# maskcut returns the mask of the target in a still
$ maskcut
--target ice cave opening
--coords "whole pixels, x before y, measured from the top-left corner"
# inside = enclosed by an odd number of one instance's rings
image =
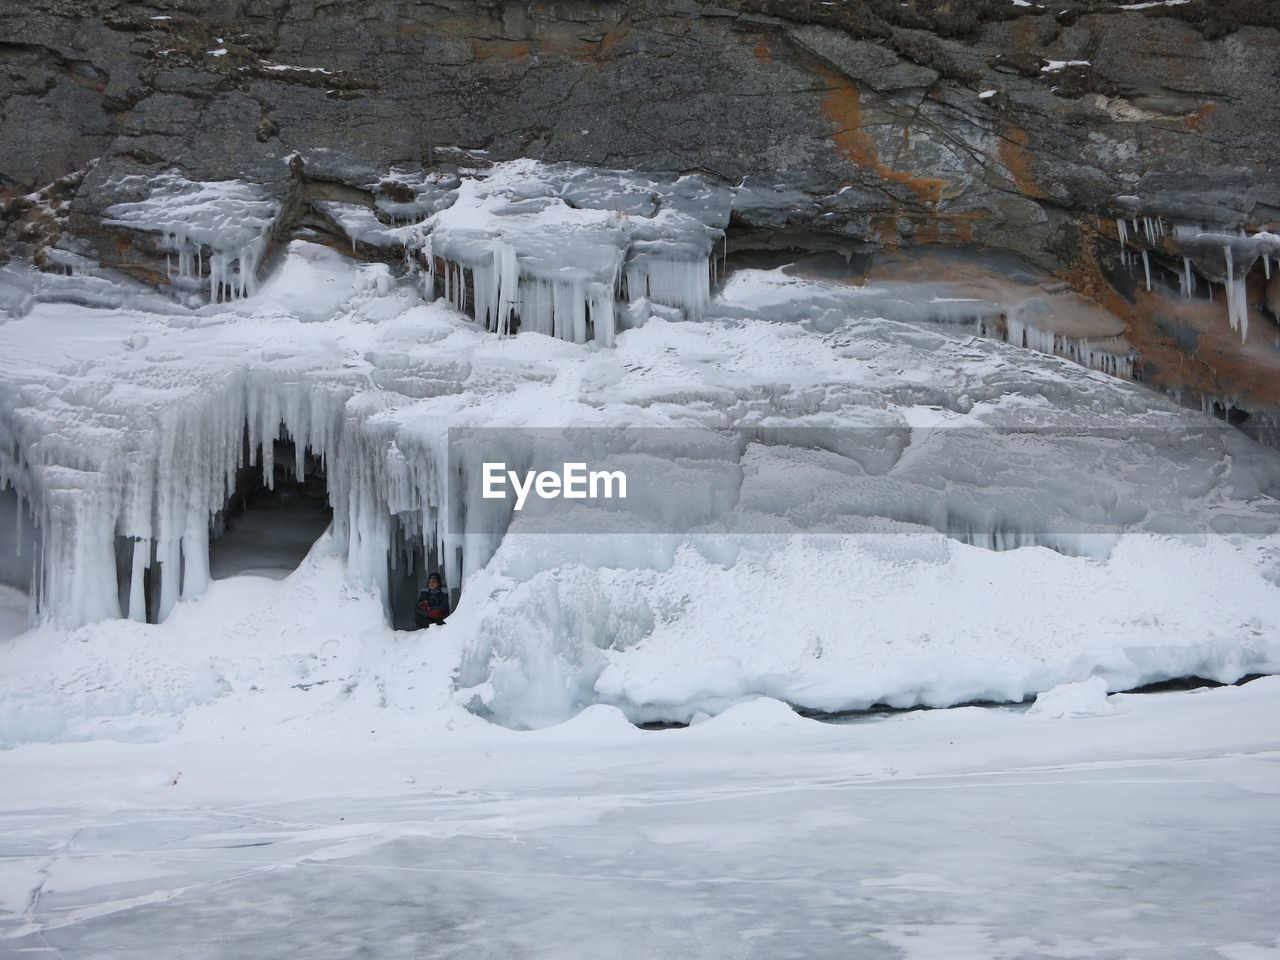
[[[245,574],[282,579],[299,565],[319,537],[323,535],[332,522],[333,511],[329,502],[323,460],[309,449],[303,451],[301,476],[297,470],[298,459],[294,441],[288,437],[274,440],[271,484],[265,479],[260,455],[252,460],[247,455],[236,473],[235,487],[224,509],[211,519],[209,553],[210,575],[214,580]]]

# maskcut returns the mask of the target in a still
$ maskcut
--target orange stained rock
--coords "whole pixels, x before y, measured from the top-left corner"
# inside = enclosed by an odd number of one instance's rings
[[[1185,120],[1188,127],[1194,130],[1198,130],[1201,126],[1217,109],[1217,104],[1214,102],[1207,102]]]
[[[902,238],[898,224],[900,220],[908,220],[913,228],[907,240],[913,245],[941,245],[970,244],[974,242],[974,227],[977,222],[986,218],[986,212],[981,210],[948,212],[925,216],[913,215],[911,211],[901,210],[878,215],[872,219],[870,234],[881,242],[886,248],[892,249],[902,246]]]
[[[859,89],[852,79],[824,66],[817,66],[816,71],[827,83],[827,91],[822,98],[822,108],[825,118],[834,126],[833,141],[838,150],[851,161],[861,167],[872,170],[884,180],[902,185],[909,189],[921,203],[935,205],[943,199],[947,182],[938,178],[922,177],[908,171],[894,169],[880,159],[876,143],[866,129]],[[908,135],[905,126],[902,135]]]
[[[999,163],[1008,171],[1009,177],[1020,194],[1029,198],[1042,199],[1048,196],[1038,185],[1032,172],[1033,164],[1033,156],[1029,148],[1030,134],[1024,129],[1012,123],[1003,125],[997,151]]]
[[[472,45],[473,56],[478,60],[496,57],[503,59],[515,59],[528,56],[532,53],[529,45],[505,40],[491,40],[487,41],[473,40]]]
[[[1021,52],[1029,52],[1038,54],[1041,47],[1039,36],[1039,18],[1021,18],[1008,23],[1009,36],[1015,47]]]

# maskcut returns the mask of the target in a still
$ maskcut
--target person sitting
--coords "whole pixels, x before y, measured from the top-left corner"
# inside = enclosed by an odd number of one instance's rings
[[[442,625],[450,612],[448,591],[444,588],[440,576],[433,572],[428,576],[425,588],[419,592],[415,615],[415,622],[420,627],[428,627],[432,625]]]

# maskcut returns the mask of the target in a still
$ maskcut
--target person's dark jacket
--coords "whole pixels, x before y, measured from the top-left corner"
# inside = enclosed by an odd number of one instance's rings
[[[415,615],[415,620],[419,626],[429,626],[433,624],[442,624],[450,612],[448,591],[444,588],[428,589],[420,590]]]

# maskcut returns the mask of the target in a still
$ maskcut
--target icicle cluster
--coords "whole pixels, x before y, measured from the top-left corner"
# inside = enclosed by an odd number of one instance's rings
[[[118,415],[105,416],[92,445],[44,433],[40,422],[0,420],[0,489],[13,487],[39,527],[42,552],[32,594],[41,615],[71,626],[103,618],[165,619],[179,600],[201,595],[209,586],[210,527],[229,502],[240,468],[259,465],[267,488],[275,484],[274,440],[294,441],[294,474],[302,477],[308,452],[321,460],[334,513],[333,533],[339,546],[345,546],[352,581],[387,594],[389,561],[394,562],[397,536],[420,538],[425,548],[440,557],[448,582],[458,583],[489,560],[500,542],[509,514],[489,515],[505,506],[481,498],[482,484],[459,482],[465,474],[482,475],[481,464],[454,460],[452,477],[441,467],[448,459],[447,432],[407,431],[378,414],[385,410],[385,394],[332,372],[293,378],[281,377],[277,369],[230,369],[177,403],[138,412],[122,425]],[[470,517],[481,534],[448,529],[450,497],[459,498],[452,515]],[[147,573],[159,587],[148,611]]]
[[[1040,329],[1031,323],[1011,316],[1007,321],[1007,342],[1041,352],[1072,360],[1086,367],[1126,379],[1132,379],[1137,353],[1119,338],[1112,337],[1092,342],[1087,338],[1074,338],[1049,330]]]
[[[499,334],[533,331],[580,343],[592,340],[612,346],[619,328],[618,300],[645,300],[680,310],[687,319],[699,318],[709,304],[716,246],[723,240],[733,192],[693,176],[663,180],[634,173],[515,161],[454,181],[396,180],[417,199],[394,203],[379,194],[375,206],[383,218],[426,218],[390,227],[367,205],[329,200],[313,201],[316,214],[356,246],[404,251],[407,265],[424,273],[423,293],[443,296],[461,311],[469,309],[482,327]],[[251,294],[282,204],[266,188],[242,182],[194,183],[170,172],[151,179],[127,178],[120,188],[144,194],[143,200],[115,204],[105,211],[104,223],[158,235],[157,250],[166,255],[170,281],[193,292],[207,283],[209,301],[234,300]]]
[[[477,322],[499,335],[528,330],[580,343],[593,340],[612,346],[619,327],[618,301],[642,299],[679,309],[686,318],[700,318],[709,302],[715,248],[722,240],[732,198],[730,192],[692,176],[664,182],[629,173],[545,166],[528,160],[496,166],[484,179],[465,178],[457,189],[455,202],[424,221],[407,245],[425,272],[425,292],[442,295],[461,311],[469,305]]]
[[[1262,263],[1264,275],[1269,280],[1271,276],[1271,256],[1280,255],[1280,236],[1265,231],[1250,235],[1240,231],[1234,234],[1210,231],[1194,227],[1180,227],[1178,231],[1179,244],[1188,255],[1202,261],[1211,261],[1215,254],[1221,256],[1223,265],[1223,278],[1226,296],[1228,319],[1232,330],[1240,334],[1242,342],[1247,340],[1249,325],[1249,307],[1247,289],[1248,276],[1258,262]]]
[[[1149,293],[1152,289],[1152,276],[1150,258],[1150,249],[1162,241],[1166,235],[1165,225],[1161,217],[1142,216],[1129,218],[1119,217],[1115,220],[1121,251],[1121,263],[1125,266],[1131,266],[1132,258],[1128,249],[1130,229],[1135,237],[1141,232],[1145,239],[1145,245],[1137,249],[1143,266],[1145,288]]]
[[[156,235],[156,252],[165,254],[169,279],[175,286],[195,291],[207,287],[207,297],[210,302],[222,302],[250,296],[256,289],[258,271],[277,223],[281,205],[280,198],[264,187],[242,181],[194,182],[172,172],[149,177],[126,177],[120,188],[145,194],[142,200],[114,204],[104,211],[103,224]]]
[[[22,460],[0,449],[0,484],[27,491],[43,536],[43,572],[35,591],[41,611],[70,624],[123,615],[145,620],[144,577],[149,567],[159,564],[159,593],[154,610],[162,620],[180,598],[201,594],[209,584],[208,550],[210,519],[224,509],[245,455],[245,437],[253,459],[261,447],[262,472],[269,487],[274,479],[273,444],[282,423],[297,442],[299,460],[308,448],[323,457],[335,446],[337,415],[345,398],[323,389],[297,391],[270,372],[229,371],[215,389],[203,389],[186,403],[170,404],[112,430],[103,429],[99,442],[73,450],[60,443],[37,443],[29,436],[17,447],[26,453]],[[128,582],[118,582],[117,544],[128,550]]]
[[[697,318],[703,314],[710,300],[707,257],[680,258],[640,252],[633,254],[626,267],[626,279],[628,298],[634,300],[644,297],[655,303],[678,308],[689,318]]]
[[[1261,260],[1265,279],[1271,279],[1271,257],[1280,255],[1280,236],[1265,231],[1249,235],[1242,229],[1229,233],[1195,225],[1175,224],[1171,244],[1182,255],[1182,271],[1178,278],[1183,297],[1192,297],[1196,291],[1196,264],[1207,265],[1206,269],[1220,277],[1225,290],[1228,322],[1232,331],[1239,332],[1242,342],[1248,339],[1249,309],[1246,280],[1254,266]],[[1116,226],[1122,264],[1132,269],[1135,260],[1130,248],[1133,237],[1144,236],[1145,244],[1135,250],[1142,263],[1145,288],[1152,290],[1152,271],[1150,250],[1163,243],[1169,235],[1162,218],[1148,216],[1116,217]],[[1131,203],[1139,202],[1137,198],[1120,198]],[[1222,265],[1221,274],[1217,269],[1218,257]]]

